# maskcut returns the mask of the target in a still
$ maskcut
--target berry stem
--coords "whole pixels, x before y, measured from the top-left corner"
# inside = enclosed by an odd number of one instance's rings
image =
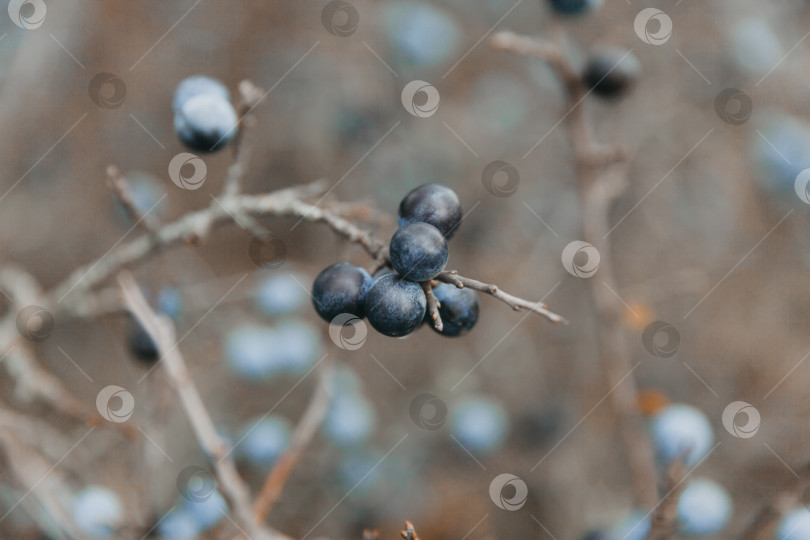
[[[429,282],[421,282],[421,286],[426,296],[428,312],[436,330],[441,332],[444,328],[439,309],[441,305],[434,293],[432,284]]]

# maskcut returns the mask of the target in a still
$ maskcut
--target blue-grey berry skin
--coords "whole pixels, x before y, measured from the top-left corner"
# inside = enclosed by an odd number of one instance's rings
[[[604,98],[617,98],[626,94],[632,87],[640,75],[641,65],[637,58],[633,53],[621,48],[610,47],[602,50],[595,54],[589,59],[582,76],[583,82],[588,89],[592,90],[594,94]]]
[[[398,216],[399,225],[403,226],[412,223],[427,223],[437,228],[447,239],[451,237],[460,223],[462,216],[462,208],[458,197],[454,191],[440,184],[426,184],[416,188],[407,194],[402,200],[399,207]]]
[[[222,82],[207,76],[198,75],[188,77],[179,83],[175,92],[172,104],[172,110],[176,114],[180,111],[185,102],[189,99],[198,95],[207,94],[221,97],[225,101],[230,101],[231,97],[227,88]]]
[[[366,315],[371,326],[384,335],[395,337],[405,336],[417,328],[423,320],[426,309],[426,298],[420,284],[406,280],[397,274],[387,274],[377,279],[367,293],[365,300],[365,307]]]
[[[392,237],[389,248],[389,252],[392,265],[399,274],[410,281],[423,282],[434,278],[443,270],[447,263],[449,253],[446,239],[437,228],[426,223],[412,223],[401,227]]]
[[[230,102],[218,94],[199,94],[188,99],[184,102],[174,117],[174,125],[176,133],[182,142],[191,149],[201,152],[213,152],[225,146],[237,134],[237,114]]]
[[[549,0],[551,7],[557,12],[564,15],[579,15],[584,14],[597,8],[602,6],[603,0]]]
[[[479,310],[478,295],[476,291],[465,288],[459,288],[451,284],[442,283],[432,289],[440,305],[439,311],[443,324],[443,328],[440,334],[449,337],[461,336],[471,330],[478,320]],[[432,328],[437,331],[435,327],[431,324]]]
[[[333,265],[324,270],[316,277],[312,291],[313,304],[317,313],[326,321],[331,322],[337,315],[348,313],[362,318],[365,314],[364,303],[366,295],[372,284],[372,279],[366,270],[342,261]]]

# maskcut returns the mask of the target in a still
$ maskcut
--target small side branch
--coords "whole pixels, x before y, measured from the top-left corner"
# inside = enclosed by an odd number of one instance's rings
[[[208,411],[176,345],[174,326],[170,319],[164,316],[157,315],[147,303],[135,281],[130,274],[121,274],[118,279],[125,305],[154,341],[160,353],[160,363],[169,377],[195,433],[198,442],[209,460],[222,491],[228,501],[237,521],[245,530],[247,536],[254,540],[268,540],[286,538],[281,535],[268,530],[255,520],[251,510],[249,489],[237,472],[236,465],[227,453],[225,444],[219,435]]]
[[[438,275],[436,279],[443,282],[452,284],[460,288],[469,288],[484,293],[488,294],[504,302],[517,312],[523,309],[533,312],[544,317],[551,322],[556,323],[568,324],[568,321],[563,317],[549,310],[543,302],[533,302],[507,293],[501,290],[497,285],[485,283],[474,279],[461,276],[455,271],[444,271]]]
[[[443,324],[439,310],[441,305],[433,291],[433,284],[430,282],[421,282],[421,286],[425,294],[427,302],[427,308],[430,318],[433,322],[434,327],[440,332],[443,330]]]
[[[267,516],[280,497],[286,483],[299,461],[305,449],[312,439],[327,413],[332,399],[332,370],[330,365],[322,365],[318,368],[319,376],[315,390],[306,411],[297,425],[292,437],[290,446],[279,459],[267,476],[253,506],[253,510],[257,521],[264,522]]]
[[[799,503],[799,494],[810,485],[810,463],[808,463],[799,471],[799,475],[788,488],[776,494],[762,506],[751,523],[746,528],[737,538],[739,540],[749,540],[757,538],[760,534],[787,511]]]

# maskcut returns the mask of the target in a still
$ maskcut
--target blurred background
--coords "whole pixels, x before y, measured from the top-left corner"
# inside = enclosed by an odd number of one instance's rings
[[[582,17],[561,17],[540,0],[351,1],[327,19],[327,1],[85,2],[49,2],[42,26],[26,29],[0,15],[0,258],[26,268],[48,288],[138,234],[106,185],[105,169],[111,163],[123,170],[140,202],[165,222],[212,203],[232,159],[229,149],[205,157],[208,179],[201,190],[179,190],[168,177],[168,162],[184,149],[173,132],[171,99],[179,80],[201,73],[223,80],[233,94],[243,78],[271,91],[253,112],[257,119],[243,191],[257,193],[327,178],[336,200],[368,203],[389,218],[369,225],[385,240],[395,231],[398,200],[420,183],[439,182],[457,191],[467,216],[451,243],[450,267],[531,300],[541,299],[571,322],[567,327],[512,311],[497,300],[482,296],[478,326],[464,338],[446,339],[425,328],[396,341],[371,331],[360,350],[333,346],[306,293],[318,271],[341,259],[370,269],[369,256],[319,225],[269,218],[261,221],[287,245],[287,262],[271,270],[257,267],[249,256],[250,235],[232,224],[217,228],[200,247],[175,246],[134,267],[152,303],[166,302],[176,319],[182,352],[223,436],[235,443],[241,470],[254,491],[285,444],[313,389],[312,367],[327,354],[339,367],[338,398],[268,520],[273,526],[296,537],[359,538],[362,527],[379,528],[384,538],[395,538],[405,518],[414,522],[422,538],[578,538],[588,530],[609,527],[633,511],[629,468],[618,436],[598,358],[594,313],[586,280],[571,276],[560,263],[563,247],[582,236],[572,148],[559,121],[566,113],[563,89],[543,62],[490,50],[485,39],[496,29],[544,36],[561,29],[575,66],[606,45],[631,49],[642,65],[637,85],[623,100],[586,99],[585,112],[599,141],[623,144],[628,152],[628,188],[610,210],[611,243],[631,361],[649,413],[667,402],[692,404],[706,414],[719,444],[694,474],[724,484],[734,501],[733,521],[718,538],[741,532],[765,499],[789,484],[809,457],[807,327],[810,317],[808,206],[795,189],[794,178],[810,165],[809,6],[805,1],[611,2]],[[104,426],[94,430],[57,468],[75,493],[97,484],[117,493],[130,528],[116,537],[140,538],[178,502],[177,476],[188,466],[207,466],[164,374],[137,360],[131,349],[132,322],[121,313],[84,320],[58,320],[51,337],[35,347],[39,358],[75,395],[92,406],[101,388],[115,384],[134,395],[134,440]],[[43,520],[35,503],[7,469],[0,469],[3,538],[38,538]],[[10,379],[2,378],[2,401],[60,431],[72,445],[87,429],[38,406],[17,404]],[[519,511],[502,510],[490,498],[490,482],[501,473],[513,473],[528,485],[528,499]],[[672,19],[672,36],[659,46],[643,42],[633,28],[638,12],[656,6]],[[402,107],[401,90],[414,79],[436,87],[441,103],[430,117],[418,118]],[[755,437],[736,438],[722,425],[723,410],[734,401],[748,402],[762,415]],[[509,162],[520,174],[515,196],[495,197],[482,184],[482,169],[495,159]],[[664,359],[648,353],[641,340],[645,327],[658,320],[670,323],[680,336],[676,354]],[[105,103],[89,84],[100,73],[114,74],[126,91]],[[751,99],[747,110],[718,115],[718,95],[734,87]],[[426,392],[447,421],[420,426]],[[243,432],[270,411],[262,438],[241,440]],[[201,535],[223,539],[236,531],[226,519]]]

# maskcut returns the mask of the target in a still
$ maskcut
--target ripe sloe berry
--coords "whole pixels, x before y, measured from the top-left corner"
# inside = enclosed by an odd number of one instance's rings
[[[88,536],[95,538],[111,538],[116,535],[118,528],[123,524],[124,514],[124,506],[116,493],[102,486],[90,486],[76,495],[73,501],[73,519],[80,531]]]
[[[426,309],[426,299],[423,291],[419,284],[403,279],[399,274],[387,274],[377,279],[367,293],[365,300],[365,311],[370,324],[377,330],[385,335],[395,337],[405,336],[417,328],[423,320]]]
[[[420,222],[430,224],[438,229],[448,239],[452,236],[461,221],[462,215],[461,205],[458,197],[454,191],[444,186],[437,184],[425,184],[409,192],[401,201],[398,213],[399,226]]]
[[[395,270],[406,279],[413,281],[420,282],[434,278],[444,269],[448,259],[448,248],[447,241],[437,228],[426,223],[412,223],[401,227],[392,237],[389,248],[391,262]]]
[[[580,15],[601,7],[603,0],[549,0],[552,9],[561,14],[566,15]]]
[[[439,311],[443,324],[442,335],[450,337],[460,336],[471,330],[476,323],[479,315],[478,295],[476,291],[465,288],[459,288],[450,284],[442,283],[433,288],[434,294],[440,303]],[[428,313],[426,317],[431,318]],[[431,327],[436,329],[431,323]]]
[[[366,398],[361,395],[348,393],[343,393],[336,396],[333,401],[324,421],[323,428],[330,440],[339,446],[348,447],[360,444],[370,436],[376,425],[376,415],[373,408]]]
[[[360,317],[364,317],[364,302],[366,294],[372,283],[372,279],[366,270],[342,261],[330,266],[323,270],[315,279],[312,291],[313,304],[317,312],[325,321],[330,322],[338,315],[342,313],[347,313]]]
[[[807,508],[802,506],[788,513],[780,522],[776,536],[777,540],[802,540],[810,537],[810,513]]]
[[[231,97],[227,87],[219,81],[210,77],[201,75],[195,75],[182,80],[178,85],[173,98],[172,107],[174,114],[179,113],[185,103],[191,98],[196,96],[205,94],[217,96],[221,98],[225,101],[230,101]]]
[[[722,486],[709,479],[693,479],[681,495],[677,505],[678,521],[683,532],[693,536],[712,535],[717,533],[728,525],[732,514],[733,503],[729,494]]]
[[[706,455],[712,446],[714,439],[713,431],[710,422],[703,412],[689,405],[683,404],[674,404],[666,407],[656,414],[652,421],[652,437],[660,457],[666,462],[682,457],[686,465],[692,465]]]
[[[230,102],[225,99],[220,95],[208,93],[196,95],[186,100],[174,117],[174,125],[176,133],[182,142],[192,149],[201,152],[213,152],[221,148],[233,138],[237,131],[237,114]]]
[[[289,423],[285,418],[274,415],[273,415],[250,422],[243,431],[240,444],[236,447],[239,458],[245,459],[254,465],[261,467],[267,467],[273,464],[289,446],[291,429]]]
[[[617,98],[627,93],[639,77],[641,70],[640,62],[634,54],[623,49],[610,47],[600,51],[592,56],[586,66],[582,76],[583,82],[587,88],[592,90],[594,94],[607,98]]]
[[[457,403],[451,417],[451,432],[466,449],[473,452],[488,453],[496,450],[503,442],[509,430],[509,423],[506,411],[499,402],[486,396],[476,395],[464,398]]]

